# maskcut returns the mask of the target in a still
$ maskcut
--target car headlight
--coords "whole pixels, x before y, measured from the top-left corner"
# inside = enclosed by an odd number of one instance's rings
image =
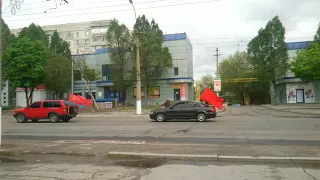
[[[149,114],[152,115],[154,112],[151,111]]]

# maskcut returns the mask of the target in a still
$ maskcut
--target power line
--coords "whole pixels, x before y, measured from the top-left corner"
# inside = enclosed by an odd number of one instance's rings
[[[164,8],[167,7],[182,6],[196,4],[200,4],[214,2],[211,0],[209,1],[201,1],[189,3],[185,3],[169,5],[155,6],[141,8],[137,8],[137,10],[148,9]],[[82,13],[80,14],[75,14],[61,15],[45,17],[43,17],[27,18],[16,20],[6,20],[7,22],[11,22],[25,20],[42,19],[47,18],[51,18],[65,16],[63,17],[70,16],[83,15]],[[106,13],[115,12],[132,11],[132,9],[121,9],[123,10],[118,10],[108,11]],[[97,12],[87,13],[90,14],[105,14],[106,12],[107,11],[101,11],[102,12]],[[29,14],[23,14],[25,15],[34,15],[34,13],[32,14],[33,13]],[[20,16],[22,16],[21,14]]]
[[[81,9],[75,8],[79,10],[80,10],[88,17],[92,20],[94,19]],[[73,2],[71,3],[75,5],[73,1],[71,0],[69,1]]]
[[[118,7],[129,6],[128,3],[123,4],[110,5],[104,6],[99,6],[84,8],[82,9],[88,10],[99,9],[103,8]],[[151,0],[151,1],[136,3],[134,4],[149,4],[161,2],[172,1],[170,0]],[[177,5],[183,5],[200,3],[209,2],[213,2],[212,0],[210,1],[206,0],[208,1],[196,1],[187,3],[179,4]],[[16,16],[36,15],[43,14],[41,13],[27,13],[18,15]],[[71,9],[70,9],[68,10],[61,10],[57,12],[65,12],[76,11]],[[164,5],[168,7],[172,5]],[[34,8],[30,8],[27,10],[31,10]],[[50,12],[53,13],[58,13],[56,12]],[[6,17],[10,17],[8,16],[3,16]],[[175,6],[175,3],[174,5],[171,6]],[[215,0],[213,1],[218,1],[216,0]],[[139,9],[141,9],[140,7]],[[104,12],[105,14],[105,11]]]

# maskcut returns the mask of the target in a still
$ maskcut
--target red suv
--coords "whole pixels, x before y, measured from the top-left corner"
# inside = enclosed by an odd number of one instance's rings
[[[45,100],[43,101],[38,101],[33,103],[30,107],[19,109],[14,110],[14,115],[13,115],[16,119],[18,123],[23,123],[30,119],[35,122],[36,122],[40,119],[49,119],[50,122],[55,123],[61,120],[65,122],[67,122],[78,114],[78,106],[68,101],[62,100]]]

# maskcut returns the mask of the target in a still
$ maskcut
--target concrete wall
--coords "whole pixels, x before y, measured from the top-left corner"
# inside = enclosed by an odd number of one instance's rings
[[[25,107],[27,106],[25,92],[23,91],[16,91],[16,107]],[[43,100],[47,99],[46,98],[46,91],[44,90],[35,90],[33,94],[33,102]]]
[[[314,88],[314,103],[320,103],[320,81],[315,81],[313,82]]]
[[[282,83],[284,84],[279,84],[275,85],[277,86],[278,99],[278,103],[281,104],[285,104],[287,103],[286,92],[286,84]],[[270,85],[271,83],[270,88],[270,92],[271,104],[275,104],[275,93],[274,88],[271,82]]]

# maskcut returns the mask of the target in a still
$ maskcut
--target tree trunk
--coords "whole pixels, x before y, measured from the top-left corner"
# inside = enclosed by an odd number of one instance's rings
[[[30,103],[29,105],[29,101],[28,90],[29,89],[25,88],[25,92],[26,102],[27,107],[29,107]]]
[[[128,103],[128,99],[127,95],[127,93],[128,95],[127,90],[125,90],[125,107],[127,107]]]
[[[278,105],[278,94],[276,84],[275,85],[275,80],[272,81],[272,82],[275,94],[275,104]]]
[[[88,82],[89,81],[85,80],[85,84],[88,90],[90,96],[93,101],[93,103],[96,109],[99,110],[99,106],[97,104],[93,95],[91,91],[91,89],[88,84]]]
[[[30,92],[29,99],[30,103],[29,101],[30,106],[33,102],[33,98],[34,88],[32,88],[34,87],[30,88]]]
[[[147,92],[146,96],[147,100],[147,108],[151,107],[150,106],[149,95],[149,85],[146,86],[147,89],[146,94]]]

